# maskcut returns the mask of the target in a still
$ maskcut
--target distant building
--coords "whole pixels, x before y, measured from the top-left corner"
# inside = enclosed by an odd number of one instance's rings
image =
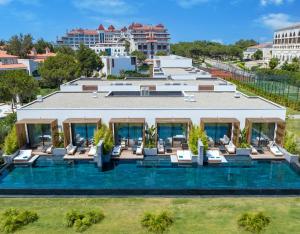
[[[18,56],[10,55],[6,53],[8,52],[1,50],[0,51],[0,71],[3,70],[27,70],[27,66],[22,63],[19,63],[18,60]]]
[[[261,50],[263,54],[263,56],[262,60],[265,62],[269,62],[272,57],[272,52],[273,46],[272,42],[266,42],[268,43],[264,43],[253,46],[247,48],[247,50],[243,52],[243,56],[244,60],[253,60],[253,55],[259,50]]]
[[[279,59],[281,63],[286,62],[284,61],[291,62],[293,58],[298,57],[296,58],[300,58],[300,24],[280,29],[274,32],[273,43],[273,49],[272,56]]]
[[[116,47],[122,48],[125,47],[126,40],[130,46],[130,52],[137,50],[143,52],[148,58],[152,58],[157,52],[161,51],[169,53],[170,49],[170,36],[167,29],[161,24],[154,26],[148,25],[144,25],[137,23],[132,23],[130,26],[117,29],[111,24],[107,29],[101,24],[98,28],[94,30],[86,29],[74,29],[67,32],[64,36],[57,40],[57,45],[63,45],[68,46],[74,49],[74,50],[78,49],[80,44],[83,44],[95,50],[95,48],[99,47],[98,50],[111,50]],[[111,55],[115,55],[113,50]]]
[[[128,53],[124,44],[114,43],[100,43],[90,47],[93,50],[98,54],[106,53],[104,54],[107,56],[124,56],[128,55]]]
[[[136,57],[126,56],[103,56],[102,58],[102,62],[104,66],[101,71],[103,73],[101,74],[110,75],[119,76],[122,71],[135,71],[136,69]]]

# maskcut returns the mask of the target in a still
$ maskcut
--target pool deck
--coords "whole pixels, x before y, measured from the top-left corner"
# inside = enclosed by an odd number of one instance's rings
[[[264,151],[264,154],[255,154],[257,155],[252,154],[250,155],[251,159],[256,160],[285,160],[285,157],[283,156],[276,156],[269,151]]]
[[[139,155],[133,154],[132,150],[128,150],[130,149],[126,150],[122,150],[121,155],[119,156],[112,156],[112,159],[123,160],[140,160],[144,159],[144,155]]]
[[[83,154],[79,154],[81,153],[77,152],[73,155],[67,155],[67,154],[62,158],[65,160],[94,160],[94,157],[93,156],[89,156],[88,153],[89,152],[87,152]]]

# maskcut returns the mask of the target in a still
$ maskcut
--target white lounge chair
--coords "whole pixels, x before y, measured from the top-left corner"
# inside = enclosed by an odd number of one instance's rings
[[[165,153],[165,149],[164,144],[162,139],[161,138],[158,142],[158,148],[157,146],[158,152],[158,154],[164,154]]]
[[[122,149],[126,149],[127,147],[126,141],[124,138],[121,142],[121,147]]]
[[[207,150],[206,153],[206,155],[208,159],[208,163],[222,163],[222,157],[220,156],[220,152],[217,150]]]
[[[22,162],[30,160],[30,159],[32,156],[32,150],[20,150],[19,153],[14,159],[15,162]]]
[[[187,150],[178,150],[177,153],[177,157],[178,161],[190,161],[192,160],[192,156],[191,151]]]
[[[256,148],[251,145],[250,148],[251,146],[251,154],[256,155],[258,154],[258,152]]]
[[[271,142],[269,146],[269,149],[272,154],[276,156],[283,156],[283,154],[280,150],[278,146],[277,146],[275,142]]]
[[[88,156],[92,156],[91,157],[96,155],[97,151],[97,147],[96,146],[92,146],[89,151],[88,154]]]
[[[54,146],[52,145],[50,146],[46,149],[46,153],[48,154],[52,154],[53,152]]]
[[[74,145],[70,144],[66,147],[67,153],[69,155],[74,155],[77,149],[77,146],[72,146]]]
[[[225,145],[225,147],[228,153],[231,154],[235,154],[236,150],[236,147],[232,142],[231,140],[228,145]]]
[[[220,138],[220,142],[224,145],[225,145],[229,144],[230,140],[227,135],[224,135],[223,138]]]
[[[143,153],[143,142],[141,145],[137,147],[136,152],[137,155],[142,155]]]
[[[114,147],[112,151],[112,156],[120,156],[122,148],[120,145],[118,145]]]

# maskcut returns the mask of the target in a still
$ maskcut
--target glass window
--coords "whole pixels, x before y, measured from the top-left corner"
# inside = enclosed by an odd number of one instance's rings
[[[275,131],[275,123],[253,123],[251,133],[251,144],[255,146],[262,146],[264,147],[268,145],[270,141],[274,141]]]
[[[228,138],[231,138],[232,123],[207,123],[206,125],[205,123],[204,129],[210,141],[214,141],[212,142],[217,145],[220,144],[220,138],[223,138],[225,134]]]
[[[115,124],[115,130],[114,128],[115,134],[115,140],[116,144],[120,144],[122,140],[125,140],[129,146],[137,145],[138,144],[138,140],[143,138],[143,124],[137,124],[129,123],[131,124],[125,123],[121,123],[119,124]]]
[[[28,124],[27,127],[29,142],[30,147],[35,148],[41,146],[50,146],[52,143],[52,139],[51,128],[50,124]]]
[[[158,124],[157,127],[157,136],[158,140],[162,140],[166,143],[167,142],[172,144],[172,145],[177,147],[181,143],[185,143],[187,140],[187,124],[182,124],[179,123],[175,124]],[[177,143],[178,143],[178,145],[174,145]]]
[[[78,147],[83,146],[87,147],[92,144],[93,144],[94,133],[95,133],[97,126],[96,124],[71,124],[72,139],[73,145],[80,146]]]

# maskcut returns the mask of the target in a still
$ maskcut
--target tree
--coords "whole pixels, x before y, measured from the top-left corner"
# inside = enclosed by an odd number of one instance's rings
[[[242,39],[238,41],[234,44],[238,47],[243,50],[245,50],[247,48],[258,44],[258,42],[252,39],[249,39],[247,40]]]
[[[38,84],[36,80],[26,72],[22,70],[13,70],[9,71],[4,71],[0,72],[0,100],[5,101],[11,101],[13,109],[15,107],[15,103],[18,102],[22,103],[30,101],[35,98],[36,95],[38,91]]]
[[[158,51],[156,54],[156,56],[167,56],[167,52],[163,51]]]
[[[60,46],[56,48],[55,47],[54,52],[64,54],[75,56],[75,52],[71,47],[67,46]]]
[[[125,51],[128,55],[130,51],[130,41],[129,43],[126,39],[125,41]]]
[[[293,72],[297,72],[298,71],[300,67],[300,62],[299,64],[298,60],[293,60],[292,63],[288,63],[286,60],[285,62],[281,67],[282,70]]]
[[[94,51],[87,47],[82,44],[81,44],[78,51],[76,53],[76,58],[79,64],[79,71],[80,75],[84,75],[84,76],[88,77],[92,76],[94,70],[100,71],[103,67],[103,65],[100,58]]]
[[[257,60],[261,60],[263,58],[263,54],[262,50],[257,50],[253,55],[253,59]]]
[[[6,136],[4,144],[4,152],[6,155],[10,155],[16,152],[18,148],[18,144],[17,137],[16,128],[14,125],[13,127],[8,135]]]
[[[271,70],[273,70],[277,67],[279,63],[279,59],[277,58],[272,58],[269,62],[269,66]]]
[[[5,46],[6,44],[5,40],[1,39],[0,42],[0,46]]]
[[[9,54],[18,56],[21,58],[27,58],[28,55],[33,46],[32,40],[33,40],[32,36],[29,34],[25,34],[27,35],[20,34],[19,36],[17,35],[11,37],[8,42],[6,46],[6,49]]]
[[[39,73],[41,74],[42,80],[43,85],[50,88],[54,88],[59,87],[62,83],[73,80],[79,76],[79,71],[78,73],[79,66],[74,56],[66,54],[58,53],[55,57],[50,57],[44,61],[45,62],[41,64],[39,68]]]
[[[147,58],[145,54],[143,52],[139,51],[135,50],[137,51],[133,51],[131,54],[131,56],[135,56],[139,62],[139,63],[143,63]]]
[[[1,149],[5,139],[8,134],[11,130],[15,123],[17,119],[16,113],[14,113],[7,115],[5,118],[1,119],[0,120],[0,149]]]
[[[54,50],[53,45],[50,43],[41,38],[42,39],[37,40],[37,42],[33,45],[39,55],[40,54],[44,53],[47,51],[44,49],[49,48],[52,53]]]

